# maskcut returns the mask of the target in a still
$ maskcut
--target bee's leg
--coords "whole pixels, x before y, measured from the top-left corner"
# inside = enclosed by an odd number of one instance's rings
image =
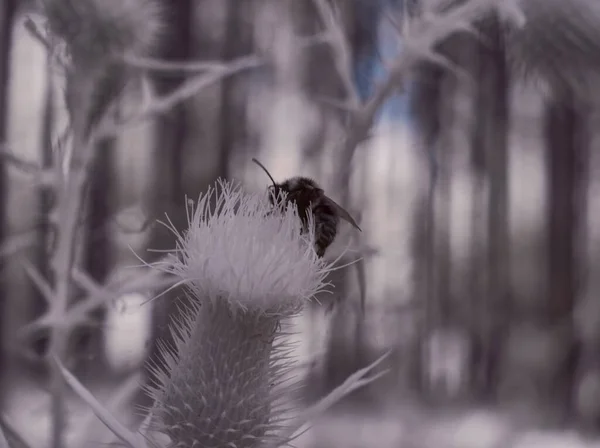
[[[325,247],[319,246],[316,242],[315,247],[315,251],[318,257],[321,258],[324,256],[326,249]]]
[[[262,342],[269,345],[273,343],[275,338],[276,333],[281,330],[281,323],[282,322],[278,321],[271,333],[268,339],[263,338],[265,335],[261,333],[257,333],[257,334],[251,336],[252,339],[257,338],[261,338],[261,342]]]

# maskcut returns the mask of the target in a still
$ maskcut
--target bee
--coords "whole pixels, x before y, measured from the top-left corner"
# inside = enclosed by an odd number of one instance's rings
[[[343,208],[325,194],[323,189],[312,179],[305,177],[294,177],[277,184],[267,169],[257,159],[253,158],[253,162],[263,169],[272,182],[269,188],[269,199],[272,205],[281,191],[286,192],[286,201],[296,204],[299,216],[302,220],[303,230],[306,231],[308,226],[308,211],[311,210],[313,215],[315,232],[315,252],[321,259],[328,248],[333,242],[337,234],[337,229],[341,218],[359,230],[362,231],[350,214]]]

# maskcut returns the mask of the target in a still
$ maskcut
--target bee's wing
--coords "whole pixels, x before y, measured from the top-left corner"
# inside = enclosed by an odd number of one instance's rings
[[[341,218],[348,222],[357,229],[362,232],[362,231],[356,222],[348,212],[329,197],[326,197],[330,204],[335,208],[338,215]]]

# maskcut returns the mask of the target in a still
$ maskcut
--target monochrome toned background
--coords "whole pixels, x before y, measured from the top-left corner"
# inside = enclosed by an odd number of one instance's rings
[[[294,324],[298,340],[299,374],[305,378],[308,403],[322,396],[391,348],[387,376],[352,395],[297,442],[300,447],[558,447],[595,446],[600,416],[600,182],[595,175],[600,167],[600,116],[594,89],[579,93],[578,74],[600,70],[600,37],[585,34],[600,16],[585,17],[573,7],[573,20],[541,21],[531,35],[509,36],[500,17],[485,17],[472,32],[455,33],[436,47],[447,63],[423,61],[385,103],[368,138],[350,152],[341,152],[339,143],[348,131],[347,88],[332,46],[323,36],[327,28],[314,0],[166,0],[165,28],[152,57],[168,61],[231,61],[247,56],[268,54],[276,68],[253,67],[223,77],[172,108],[101,142],[93,168],[77,254],[78,263],[96,284],[116,284],[144,261],[152,262],[175,245],[175,237],[156,221],[170,218],[178,230],[186,227],[186,198],[195,199],[219,178],[237,179],[253,192],[266,189],[270,180],[251,160],[254,156],[267,166],[277,182],[298,174],[315,178],[330,196],[358,218],[362,234],[344,223],[327,257],[350,265],[331,276],[342,305],[331,314],[315,301]],[[47,305],[35,276],[51,277],[48,261],[55,239],[52,210],[56,197],[40,174],[50,167],[68,120],[63,98],[64,78],[26,23],[42,23],[35,5],[25,0],[0,0],[0,397],[0,425],[18,446],[47,447],[50,424],[47,355],[48,346]],[[177,289],[147,304],[158,290],[115,295],[95,308],[70,332],[67,365],[98,398],[129,409],[131,422],[136,420],[135,405],[149,405],[140,389],[146,359],[156,353],[159,338],[168,338],[169,319],[177,314]],[[389,69],[389,63],[411,39],[411,24],[448,0],[326,0],[335,9],[350,56],[350,79],[361,100],[369,99]],[[144,85],[124,90],[123,109],[144,103],[148,95],[168,95],[197,72],[141,67]],[[69,426],[75,446],[95,446],[102,434],[77,434],[79,422],[91,417],[74,398]],[[366,314],[360,313],[360,290],[366,286]],[[532,8],[543,8],[543,2],[521,0]],[[583,59],[568,51],[569,45],[580,48]]]

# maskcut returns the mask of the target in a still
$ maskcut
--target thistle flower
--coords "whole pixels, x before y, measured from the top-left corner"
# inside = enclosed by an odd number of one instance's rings
[[[79,140],[85,141],[89,137],[90,131],[100,123],[110,107],[121,95],[127,83],[133,77],[134,71],[125,61],[125,56],[145,54],[157,43],[163,25],[159,0],[39,0],[46,20],[47,33],[53,52],[57,53],[65,69],[67,82],[65,93],[65,101],[71,117],[71,124],[79,135]]]
[[[161,13],[158,0],[40,0],[49,30],[56,37],[64,41],[73,60],[86,66],[110,57],[118,57],[129,53],[138,54],[146,52],[155,44],[162,28]]]
[[[174,350],[163,346],[160,360],[154,366],[156,383],[148,389],[155,402],[152,411],[152,429],[167,435],[174,446],[199,447],[259,447],[268,441],[275,442],[293,405],[292,393],[294,385],[284,380],[291,367],[290,347],[281,337],[280,325],[282,321],[298,313],[304,303],[325,287],[324,279],[329,268],[313,251],[312,231],[304,233],[295,207],[272,207],[264,194],[246,194],[238,186],[220,181],[216,187],[200,198],[188,217],[189,229],[182,235],[173,230],[178,238],[177,249],[165,263],[157,264],[157,268],[176,275],[187,288],[191,304],[183,310],[183,317],[172,326],[175,344]],[[279,206],[285,198],[279,197]]]

